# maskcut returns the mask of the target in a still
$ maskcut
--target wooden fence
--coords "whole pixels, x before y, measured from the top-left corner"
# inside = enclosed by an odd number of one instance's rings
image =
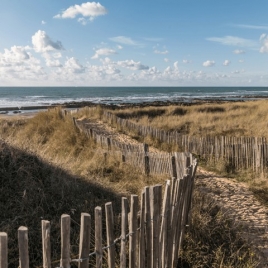
[[[51,260],[51,245],[50,240],[51,230],[49,221],[42,220],[42,237],[43,267],[48,268],[57,266],[59,268],[70,268],[71,263],[77,263],[79,268],[91,267],[118,267],[123,268],[127,267],[132,268],[136,267],[145,268],[168,268],[177,266],[179,251],[181,248],[187,226],[189,225],[191,203],[195,174],[197,166],[196,159],[187,167],[180,171],[181,177],[175,178],[166,182],[163,198],[162,197],[162,185],[157,185],[149,187],[145,187],[141,194],[140,202],[137,195],[131,195],[130,202],[128,206],[128,198],[122,197],[121,222],[121,232],[117,239],[114,228],[114,221],[113,204],[109,202],[105,204],[105,222],[106,228],[102,229],[103,219],[103,212],[101,207],[96,207],[94,214],[94,223],[90,214],[86,213],[81,213],[79,252],[71,252],[70,237],[71,228],[70,223],[71,219],[69,215],[64,214],[61,218],[61,257],[59,261]],[[20,268],[30,268],[30,263],[28,249],[28,227],[21,226],[18,230],[19,258],[18,264]],[[2,232],[0,235],[0,268],[8,268],[8,234]],[[90,245],[91,236],[94,236],[95,245]],[[103,234],[106,234],[106,241],[105,246],[103,243]],[[91,233],[92,226],[94,226],[95,234]],[[190,158],[188,157],[186,166],[190,163]],[[120,247],[119,254],[115,249]],[[103,257],[106,251],[107,259]],[[70,257],[78,254],[73,258]],[[94,248],[92,252],[89,251]]]
[[[177,171],[184,170],[180,168],[185,165],[188,156],[190,157],[192,162],[192,154],[188,153],[181,153],[149,152],[149,148],[147,144],[137,143],[139,144],[132,144],[121,142],[109,135],[104,134],[96,129],[91,128],[86,122],[75,120],[77,119],[73,118],[74,123],[79,130],[85,133],[88,137],[93,139],[96,142],[101,145],[102,148],[106,149],[104,155],[116,155],[120,158],[121,156],[122,162],[126,162],[140,169],[144,173],[148,175],[152,174],[153,175],[164,175],[162,174],[169,175],[172,177],[177,177]]]
[[[134,123],[127,119],[123,119],[108,111],[104,111],[103,118],[111,124],[114,124],[123,129],[127,129],[143,137],[150,136],[164,143],[177,145],[182,151],[190,152],[199,156],[199,157],[215,161],[223,160],[233,169],[239,170],[240,169],[251,169],[256,172],[267,172],[268,164],[268,144],[266,138],[248,137],[238,137],[216,136],[207,136],[199,137],[187,135],[183,135],[177,132],[171,132],[162,130],[148,126],[144,126]]]

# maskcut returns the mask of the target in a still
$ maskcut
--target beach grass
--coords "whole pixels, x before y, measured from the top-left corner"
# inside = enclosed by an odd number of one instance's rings
[[[0,120],[0,136],[6,143],[1,145],[1,175],[6,181],[2,190],[8,196],[12,196],[13,202],[9,202],[10,198],[5,198],[6,202],[2,204],[2,215],[9,215],[2,219],[1,231],[12,233],[9,246],[15,249],[9,254],[12,261],[11,267],[17,267],[17,251],[15,231],[21,224],[29,227],[31,231],[30,242],[31,259],[35,267],[41,266],[40,219],[47,219],[53,221],[53,242],[55,246],[53,250],[53,261],[59,260],[59,220],[62,213],[70,214],[74,220],[72,224],[72,254],[76,255],[78,244],[78,225],[74,222],[79,222],[80,212],[89,212],[93,215],[94,206],[103,206],[106,201],[114,201],[116,210],[120,207],[119,200],[122,195],[129,197],[130,194],[140,194],[144,186],[162,183],[169,178],[157,176],[146,177],[138,170],[129,165],[123,164],[117,156],[112,154],[105,160],[101,148],[92,140],[75,128],[71,117],[63,117],[61,109],[54,109],[47,112],[40,112],[33,118],[18,120]],[[239,237],[239,227],[233,225],[231,221],[223,217],[223,211],[210,199],[196,191],[194,197],[192,216],[193,223],[187,235],[180,259],[180,267],[256,267],[256,260],[249,245]],[[84,109],[88,112],[81,110],[73,116],[80,118],[88,117],[100,120],[102,113],[102,108],[98,107],[94,109]],[[36,241],[40,247],[39,255],[36,255]],[[170,107],[166,109],[174,109]]]

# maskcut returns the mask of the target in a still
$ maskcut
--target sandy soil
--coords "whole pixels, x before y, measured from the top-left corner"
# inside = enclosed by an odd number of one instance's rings
[[[222,177],[207,171],[199,167],[197,172],[195,189],[211,197],[216,201],[226,214],[226,217],[233,219],[235,224],[241,226],[241,236],[247,241],[256,249],[256,253],[259,258],[260,263],[259,267],[263,268],[268,266],[268,208],[262,205],[254,196],[246,184],[236,182],[234,179]],[[127,135],[119,133],[114,129],[107,125],[97,121],[86,120],[89,127],[93,128],[101,133],[126,143],[137,144],[138,142]],[[149,150],[151,151],[160,152],[157,148],[150,147]]]

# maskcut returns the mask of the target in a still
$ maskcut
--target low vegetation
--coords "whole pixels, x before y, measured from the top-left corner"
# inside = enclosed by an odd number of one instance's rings
[[[23,120],[0,120],[0,136],[5,142],[0,144],[0,176],[3,183],[0,190],[2,215],[0,225],[0,230],[8,232],[9,236],[10,260],[10,267],[18,267],[18,252],[16,238],[16,229],[21,225],[29,226],[30,255],[32,267],[41,267],[41,237],[40,222],[42,218],[52,222],[53,253],[54,268],[58,265],[60,251],[59,222],[61,213],[69,213],[72,218],[72,252],[74,257],[78,250],[78,235],[80,212],[88,212],[92,214],[95,206],[101,206],[108,201],[113,201],[115,212],[119,212],[120,206],[120,197],[135,194],[140,195],[141,189],[145,186],[163,182],[167,178],[161,177],[146,177],[133,167],[124,163],[113,153],[105,159],[104,151],[92,140],[75,128],[71,117],[63,117],[60,109],[55,109],[48,112],[41,112],[31,119]],[[230,219],[226,219],[222,210],[211,200],[195,191],[192,215],[192,224],[187,235],[180,259],[180,267],[256,267],[255,257],[250,248],[239,236],[239,227],[234,225]],[[97,119],[101,117],[102,109],[87,109],[76,114],[75,117],[89,117]],[[183,115],[185,107],[170,107],[161,109],[177,114],[173,116],[185,116],[188,112]],[[154,118],[158,118],[159,114],[155,112]]]
[[[210,103],[194,104],[190,105],[185,103],[180,106],[149,107],[141,108],[126,108],[113,111],[119,116],[123,118],[127,118],[142,125],[149,125],[153,127],[173,131],[177,131],[183,134],[202,136],[207,135],[241,136],[249,136],[264,137],[268,138],[267,128],[268,126],[268,100],[261,100],[257,101],[239,102],[217,103]]]

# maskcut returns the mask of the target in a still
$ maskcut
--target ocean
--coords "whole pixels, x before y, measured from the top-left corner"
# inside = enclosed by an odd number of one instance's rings
[[[268,98],[268,87],[0,87],[0,107],[2,111],[7,107],[11,107],[15,109],[22,109],[23,107],[40,106],[47,106],[55,104],[62,104],[68,102],[80,102],[84,101],[101,104],[141,103],[145,102],[164,101],[170,101],[174,102],[178,101],[191,102],[197,99],[206,100],[212,100],[216,99],[227,100],[237,100],[263,98]]]

